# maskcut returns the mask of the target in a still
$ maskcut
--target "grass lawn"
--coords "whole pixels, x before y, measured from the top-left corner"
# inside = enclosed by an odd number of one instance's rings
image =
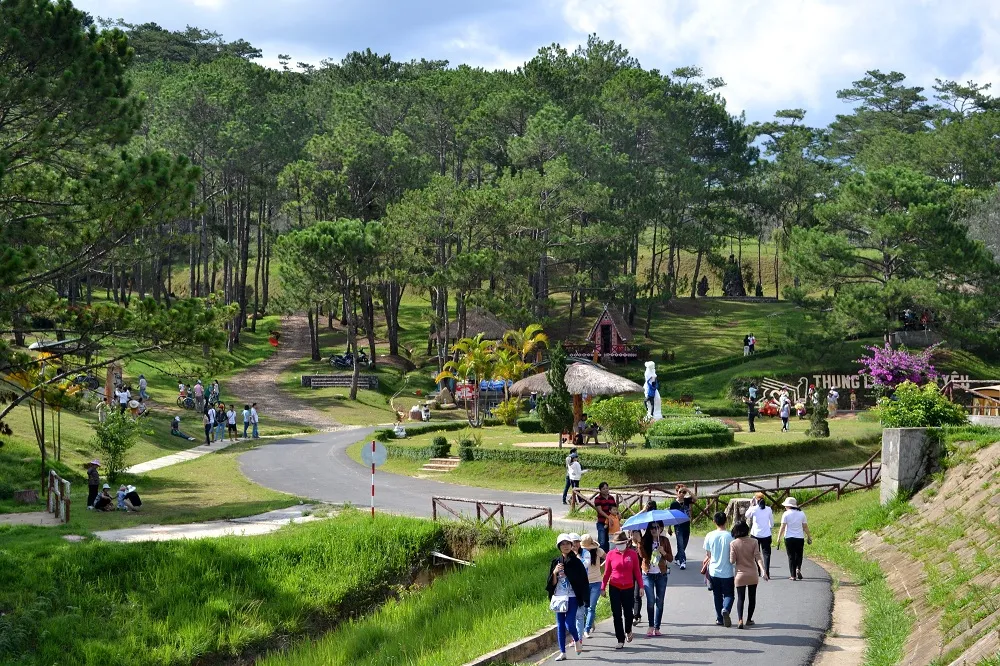
[[[773,458],[720,464],[713,454],[736,448],[669,450],[636,448],[629,450],[628,457],[654,460],[667,454],[682,455],[676,469],[663,472],[657,471],[649,478],[610,469],[594,469],[585,474],[582,486],[595,488],[600,481],[606,481],[614,487],[644,482],[717,479],[821,469],[855,465],[865,461],[873,452],[869,447],[849,446],[817,452],[808,450]],[[562,465],[511,461],[463,461],[455,471],[445,474],[419,472],[424,461],[393,457],[379,469],[391,473],[444,479],[452,483],[505,490],[543,492],[562,492],[565,475]],[[512,443],[545,441],[551,435],[525,434],[512,427],[496,426],[481,429],[483,447],[504,450],[518,449]],[[803,424],[798,432],[780,433],[780,419],[761,422],[757,433],[737,433],[737,442],[748,444],[763,444],[806,440]],[[847,418],[831,420],[831,437],[853,440],[879,432],[878,425]],[[452,455],[457,453],[457,442],[467,431],[421,434],[405,440],[394,440],[392,444],[421,448],[429,445],[435,437],[444,435],[452,444]],[[587,467],[588,451],[606,453],[606,449],[584,448],[580,450],[583,467]],[[348,448],[348,455],[359,462],[362,441]],[[684,455],[691,460],[684,463]]]
[[[0,527],[0,635],[0,663],[24,665],[66,663],[97,664],[175,664],[192,662],[221,663],[241,653],[250,664],[256,652],[283,645],[290,637],[319,632],[355,614],[370,612],[428,560],[430,551],[442,547],[442,526],[428,521],[395,517],[370,517],[355,511],[327,521],[287,527],[272,535],[155,543],[113,544],[94,541],[67,543],[50,529]]]

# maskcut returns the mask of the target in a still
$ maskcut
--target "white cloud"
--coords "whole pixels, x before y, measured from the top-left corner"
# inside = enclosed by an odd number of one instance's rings
[[[999,80],[1000,63],[993,54],[1000,53],[1000,7],[986,0],[964,2],[895,0],[714,0],[684,3],[679,0],[563,0],[563,16],[573,29],[583,32],[596,32],[604,39],[612,38],[624,44],[647,67],[656,67],[666,71],[681,65],[701,65],[706,75],[723,77],[727,83],[724,93],[731,111],[751,110],[756,117],[766,116],[773,109],[801,106],[811,110],[821,105],[835,113],[841,110],[834,91],[857,79],[868,69],[899,70],[921,85],[930,85],[942,71],[955,71],[955,62],[934,64],[936,58],[947,61],[952,54],[934,51],[949,39],[976,38],[983,40],[982,57],[970,66],[957,68],[980,80]],[[939,41],[927,44],[929,34]]]

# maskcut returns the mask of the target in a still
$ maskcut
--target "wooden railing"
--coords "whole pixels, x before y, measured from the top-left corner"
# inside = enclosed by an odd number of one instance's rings
[[[491,523],[499,528],[505,525],[521,525],[540,518],[546,518],[548,527],[552,529],[552,508],[514,503],[438,496],[432,498],[432,516],[435,521],[439,519],[439,509],[450,514],[459,519],[468,517],[448,504],[475,504],[476,521],[480,523]],[[505,508],[510,508],[534,511],[530,516],[523,517],[519,520],[508,522],[504,512]]]
[[[805,506],[834,492],[838,498],[844,495],[858,490],[871,489],[880,481],[881,465],[880,461],[881,451],[877,451],[861,467],[844,470],[820,470],[744,478],[709,480],[695,480],[685,482],[659,482],[616,487],[609,490],[618,503],[620,513],[625,516],[642,511],[648,501],[668,502],[675,498],[675,485],[682,483],[692,491],[696,497],[691,510],[692,522],[702,518],[711,518],[715,512],[726,509],[723,497],[748,493],[762,492],[772,507],[778,507],[788,497],[799,491],[808,490],[820,492],[799,502],[799,506]],[[586,506],[596,510],[593,500],[599,492],[595,489],[575,488],[572,493],[571,509],[575,510],[579,506]],[[854,472],[848,477],[842,478],[833,473]],[[703,496],[701,489],[709,490]]]
[[[71,485],[69,481],[62,478],[53,470],[50,470],[48,479],[47,496],[47,512],[52,513],[63,523],[68,523],[70,518],[71,490]]]

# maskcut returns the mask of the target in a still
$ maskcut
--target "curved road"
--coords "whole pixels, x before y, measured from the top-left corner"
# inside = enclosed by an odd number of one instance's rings
[[[742,631],[734,629],[715,627],[711,593],[707,591],[697,570],[702,552],[698,538],[687,548],[691,564],[685,572],[674,567],[669,580],[661,638],[645,639],[646,623],[637,627],[635,641],[623,651],[612,650],[613,636],[609,621],[601,624],[581,657],[569,656],[572,661],[615,664],[677,664],[763,666],[804,666],[810,663],[831,623],[832,594],[829,577],[821,567],[807,560],[803,565],[804,582],[788,581],[784,550],[772,553],[772,581],[759,585],[755,628]],[[346,448],[371,434],[372,428],[356,428],[281,440],[244,453],[240,459],[241,469],[248,477],[264,486],[320,501],[366,507],[370,502],[371,471],[348,458]],[[551,507],[563,529],[590,530],[591,524],[565,520],[565,510],[559,495],[490,490],[377,472],[376,504],[379,510],[422,517],[431,516],[431,495],[511,502]]]

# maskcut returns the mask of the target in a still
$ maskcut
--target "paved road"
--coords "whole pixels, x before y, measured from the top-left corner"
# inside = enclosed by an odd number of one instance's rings
[[[658,639],[645,639],[646,624],[640,625],[633,642],[624,651],[613,651],[613,630],[608,622],[601,625],[581,658],[571,654],[569,661],[616,664],[739,664],[743,666],[796,666],[809,664],[830,624],[832,597],[829,578],[820,567],[806,560],[803,571],[806,581],[789,582],[784,551],[775,552],[772,561],[773,580],[759,587],[757,626],[749,630],[725,629],[714,626],[713,601],[696,569],[702,554],[698,538],[687,549],[692,566],[683,572],[675,567],[668,585],[666,615],[660,630],[666,635]],[[318,433],[278,441],[244,453],[239,460],[244,474],[264,486],[325,502],[367,506],[370,501],[370,471],[347,457],[346,447],[369,435],[372,429],[361,428],[328,433]],[[503,501],[552,507],[558,520],[566,515],[558,494],[509,492],[468,487],[432,480],[382,473],[377,474],[377,507],[391,512],[424,517],[431,516],[431,495],[439,495]],[[585,531],[593,526],[575,521],[560,521],[559,528]]]
[[[660,638],[646,638],[647,612],[644,605],[642,613],[644,622],[636,627],[633,641],[622,650],[613,649],[617,644],[611,620],[599,623],[592,639],[584,641],[584,651],[579,657],[569,648],[567,661],[591,664],[658,664],[768,666],[803,666],[810,664],[830,624],[832,597],[829,577],[823,569],[807,560],[803,567],[804,581],[788,582],[786,554],[782,551],[774,553],[771,565],[773,580],[759,583],[755,615],[755,626],[744,630],[737,630],[735,607],[732,615],[733,628],[716,627],[712,594],[706,589],[694,560],[684,572],[673,566],[669,579]],[[700,538],[693,538],[687,550],[690,559],[699,561],[703,553]],[[556,653],[550,650],[525,662],[550,664]]]

